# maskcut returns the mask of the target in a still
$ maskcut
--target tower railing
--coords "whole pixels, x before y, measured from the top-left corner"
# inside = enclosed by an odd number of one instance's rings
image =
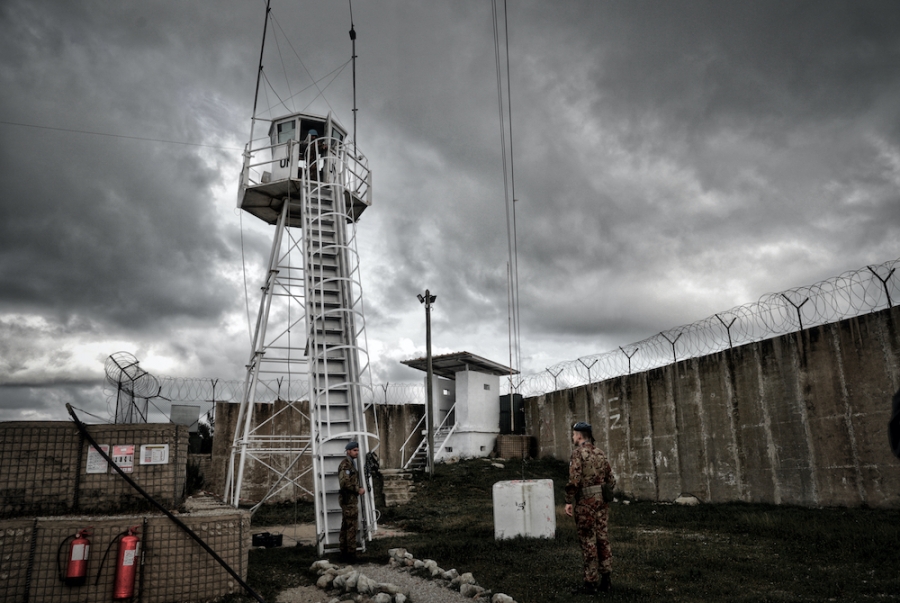
[[[283,143],[271,144],[269,137],[252,140],[245,147],[238,195],[240,200],[246,188],[270,183],[276,165],[283,168],[288,168],[290,174],[296,174],[313,159],[322,159],[312,152],[313,147],[307,148],[305,154],[300,153],[300,143],[292,139]],[[336,166],[333,172],[340,180],[339,184],[347,194],[362,201],[367,205],[371,205],[372,197],[372,174],[367,158],[357,150],[354,144],[347,144],[336,138],[315,139],[327,141],[329,166]]]

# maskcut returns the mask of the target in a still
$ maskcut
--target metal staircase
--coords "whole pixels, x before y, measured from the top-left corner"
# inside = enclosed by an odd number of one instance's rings
[[[334,129],[329,118],[325,130],[333,135],[304,146],[294,138],[254,149],[251,142],[245,155],[238,206],[276,226],[266,282],[263,293],[227,477],[226,496],[235,507],[239,504],[246,462],[251,458],[275,471],[278,476],[265,498],[290,485],[305,489],[299,482],[311,472],[315,500],[318,549],[320,554],[338,549],[341,518],[337,469],[349,441],[359,441],[361,465],[377,436],[366,428],[365,410],[373,401],[366,347],[361,281],[355,242],[355,221],[370,203],[371,177],[365,158]],[[279,421],[276,416],[256,426],[252,417],[257,388],[273,382],[286,389],[288,411],[303,414],[303,401],[289,396],[292,391],[308,390],[308,433],[293,433],[273,440],[265,423]],[[373,490],[367,482],[365,495],[360,499],[360,547],[364,549],[376,527]],[[278,119],[284,121],[326,118],[298,114]],[[308,386],[300,388],[290,384],[301,380]],[[272,458],[279,455],[285,458],[276,463]]]
[[[407,470],[424,470],[427,465],[427,437],[420,443],[404,466],[403,468]],[[435,431],[434,436],[436,456],[444,449],[444,445],[452,432],[452,428],[446,428]]]
[[[363,392],[358,381],[361,357],[365,357],[365,351],[356,343],[365,337],[360,326],[363,322],[361,292],[358,287],[358,263],[355,259],[355,251],[347,244],[345,224],[349,215],[344,205],[346,197],[340,186],[307,180],[305,184],[303,226],[305,237],[305,256],[311,259],[306,273],[308,354],[310,363],[311,409],[314,438],[312,443],[316,500],[317,531],[320,553],[338,549],[342,513],[338,500],[339,488],[337,467],[345,455],[345,445],[352,440],[360,444],[359,464],[363,464],[368,448]],[[362,515],[361,532],[369,538],[375,527],[374,498],[370,484],[366,484],[366,494],[361,502]],[[367,389],[369,404],[372,400],[370,384]]]
[[[439,458],[441,453],[445,450],[447,444],[456,429],[455,418],[455,404],[448,412],[441,424],[435,430],[434,435],[435,459]],[[403,469],[408,470],[423,470],[427,467],[428,449],[428,443],[427,438],[423,438],[411,455],[409,459],[404,462],[401,460]],[[423,417],[414,428],[403,447],[411,440],[416,431],[424,426],[425,417]]]

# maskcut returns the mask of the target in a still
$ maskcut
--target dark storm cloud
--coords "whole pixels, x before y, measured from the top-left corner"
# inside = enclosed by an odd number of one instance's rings
[[[826,265],[824,277],[897,252],[894,246],[870,244],[898,226],[874,217],[897,206],[896,179],[870,174],[879,162],[873,138],[881,135],[896,149],[896,113],[883,110],[897,102],[897,9],[891,4],[716,3],[668,4],[597,4],[582,13],[582,35],[572,32],[573,44],[559,44],[569,15],[544,20],[531,13],[517,39],[542,40],[519,57],[527,87],[555,97],[555,112],[541,115],[550,129],[519,128],[523,154],[542,166],[540,182],[528,176],[522,197],[537,191],[539,203],[520,205],[520,266],[537,288],[526,326],[544,331],[607,332],[622,308],[630,309],[625,326],[699,319],[697,293],[677,289],[686,272],[702,283],[706,274],[723,281],[733,270],[757,272],[756,263],[767,259],[760,246],[795,246],[779,259]],[[787,280],[755,279],[763,287],[787,287],[805,277],[787,267]],[[613,289],[614,296],[593,296],[606,310],[583,309],[584,294]],[[526,101],[518,114],[525,123],[540,123]],[[865,195],[868,207],[851,207],[846,196]],[[561,135],[541,148],[539,138],[555,131]],[[668,300],[660,295],[659,284],[678,292]],[[869,237],[866,254],[853,245]],[[666,312],[653,309],[666,300]],[[845,190],[829,189],[837,181]],[[766,290],[752,287],[750,296]]]
[[[139,354],[168,356],[170,368],[195,365],[198,354],[172,341],[199,343],[192,332],[202,325],[215,327],[240,306],[237,279],[222,276],[236,267],[238,232],[222,230],[221,213],[233,217],[229,207],[216,206],[214,193],[224,171],[235,173],[239,152],[98,135],[104,134],[240,148],[245,126],[236,134],[234,95],[251,96],[253,75],[236,69],[252,59],[252,47],[233,43],[246,34],[237,11],[229,15],[179,3],[145,3],[133,6],[86,3],[7,3],[2,6],[3,17],[0,115],[4,121],[42,126],[46,129],[3,124],[0,156],[5,184],[0,206],[0,382],[4,408],[20,407],[40,416],[59,416],[67,399],[105,415],[106,402],[84,383],[102,383],[104,358],[122,347]]]
[[[46,383],[35,386],[26,386],[4,387],[0,399],[0,420],[60,420],[69,416],[64,409],[65,404],[71,404],[80,415],[80,419],[95,423],[98,415],[102,421],[108,415],[107,402],[108,396],[99,386],[92,384],[71,384],[61,387],[48,387]]]
[[[22,201],[2,206],[2,265],[0,284],[4,291],[4,302],[12,309],[26,307],[65,315],[89,308],[117,326],[145,327],[161,314],[199,317],[222,311],[225,299],[210,305],[208,297],[187,282],[200,264],[213,265],[227,254],[204,215],[209,211],[208,201],[172,186],[173,181],[184,186],[187,181],[201,190],[212,182],[212,173],[188,154],[172,159],[170,154],[138,152],[129,141],[105,142],[102,147],[65,142],[70,153],[55,156],[65,164],[61,169],[41,161],[41,147],[52,146],[65,136],[50,137],[42,132],[27,139],[12,136],[15,152],[4,149],[4,164],[24,178],[11,182],[8,190],[12,198]],[[157,180],[141,166],[152,165],[168,176]],[[181,173],[187,163],[195,173],[186,179]],[[97,180],[101,165],[104,175]]]
[[[218,315],[230,305],[227,299],[210,296],[217,262],[231,261],[227,244],[218,233],[209,191],[224,163],[222,153],[200,153],[196,148],[5,125],[1,154],[9,178],[1,208],[0,260],[4,307],[65,315],[87,312],[116,328],[148,328],[162,316],[206,317]],[[193,38],[184,34],[193,15],[175,14],[162,18],[167,28],[149,27],[141,8],[135,13],[97,3],[24,4],[18,7],[8,3],[4,53],[24,61],[22,69],[3,71],[5,117],[36,125],[214,144],[224,140],[233,143],[232,132],[201,131],[195,103],[204,99],[189,84],[217,72],[216,54],[199,42],[188,48],[183,45]]]

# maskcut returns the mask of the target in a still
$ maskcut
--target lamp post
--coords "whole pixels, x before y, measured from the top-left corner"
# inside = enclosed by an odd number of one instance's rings
[[[427,288],[424,295],[420,294],[417,295],[418,300],[425,305],[426,321],[426,398],[427,402],[426,409],[427,439],[428,456],[427,463],[427,471],[430,477],[433,477],[434,469],[434,459],[433,388],[432,384],[433,378],[431,343],[431,332],[430,315],[431,305],[436,301],[436,295],[431,295]]]

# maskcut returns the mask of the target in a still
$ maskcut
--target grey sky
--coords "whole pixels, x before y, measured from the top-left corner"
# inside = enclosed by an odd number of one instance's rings
[[[622,345],[777,291],[897,257],[900,231],[900,7],[894,2],[534,2],[509,2],[509,14],[523,359],[525,372]],[[241,266],[246,266],[251,310],[255,308],[272,229],[234,211],[241,148],[248,138],[264,5],[262,0],[185,3],[172,0],[129,3],[6,0],[0,10],[0,175],[0,419],[65,418],[64,402],[104,415],[103,362],[110,353],[128,350],[156,375],[241,379],[250,349]],[[467,350],[503,363],[507,359],[506,236],[491,11],[488,0],[430,3],[373,0],[356,4],[359,143],[374,168],[375,197],[358,228],[375,382],[419,380],[419,373],[398,363],[424,351],[424,315],[415,295],[427,287],[436,293],[434,339],[437,352]],[[348,3],[275,1],[264,66],[274,90],[261,91],[260,108],[282,114],[275,92],[293,109],[333,114],[352,128],[351,67],[345,66],[318,98],[307,70],[325,86],[350,57]],[[16,126],[10,122],[221,147],[179,145]]]

